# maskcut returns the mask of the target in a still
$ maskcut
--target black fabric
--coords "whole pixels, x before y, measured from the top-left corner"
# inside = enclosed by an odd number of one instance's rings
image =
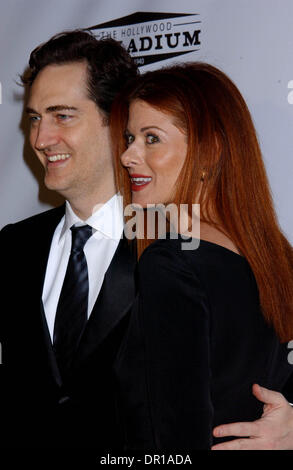
[[[48,257],[54,232],[64,213],[64,206],[5,227],[0,233],[1,288],[0,326],[0,340],[2,347],[2,363],[0,367],[0,448],[66,449],[71,449],[70,455],[79,449],[90,448],[97,454],[102,450],[122,448],[122,437],[117,411],[116,381],[114,373],[114,365],[129,319],[129,313],[135,294],[134,273],[136,262],[135,248],[127,240],[121,239],[105,276],[101,290],[85,328],[73,359],[70,377],[63,381],[59,372],[43,309],[42,292]]]
[[[77,227],[71,226],[72,240],[71,251],[62,288],[57,307],[54,328],[53,341],[53,345],[59,369],[62,377],[66,377],[69,373],[73,356],[76,351],[87,321],[88,297],[89,287],[87,261],[83,250],[86,243],[92,234],[92,228],[87,225]]]
[[[254,420],[261,416],[263,406],[252,394],[252,384],[256,383],[280,392],[292,374],[292,368],[287,359],[288,354],[287,345],[280,345],[275,333],[266,323],[260,310],[257,287],[252,271],[244,258],[226,248],[202,240],[197,250],[182,250],[182,243],[187,240],[177,239],[158,240],[148,247],[140,258],[139,269],[138,295],[133,307],[128,332],[121,349],[116,368],[116,372],[120,385],[120,408],[125,440],[128,449],[151,449],[156,451],[209,449],[214,442],[220,442],[212,436],[212,427],[223,423]]]

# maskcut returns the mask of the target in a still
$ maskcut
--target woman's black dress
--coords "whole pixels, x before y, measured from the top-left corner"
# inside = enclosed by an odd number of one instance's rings
[[[260,310],[258,292],[253,272],[245,258],[219,245],[202,240],[197,250],[182,250],[182,243],[188,243],[185,238],[174,239],[157,240],[146,249],[139,261],[138,274],[138,293],[131,315],[129,330],[119,354],[116,370],[120,395],[119,400],[120,422],[126,449],[171,450],[186,450],[207,449],[220,440],[212,437],[213,426],[230,422],[255,420],[261,416],[263,406],[252,394],[252,384],[256,383],[281,392],[293,371],[287,359],[288,353],[287,345],[281,346],[272,328],[267,325]]]

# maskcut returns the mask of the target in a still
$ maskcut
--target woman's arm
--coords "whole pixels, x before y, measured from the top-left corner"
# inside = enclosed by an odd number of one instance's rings
[[[186,450],[211,448],[212,440],[212,428],[213,410],[210,386],[209,327],[209,313],[205,293],[199,281],[179,251],[170,250],[170,243],[160,241],[148,249],[141,258],[139,265],[139,318],[145,347],[147,387],[150,413],[156,448],[160,450]]]

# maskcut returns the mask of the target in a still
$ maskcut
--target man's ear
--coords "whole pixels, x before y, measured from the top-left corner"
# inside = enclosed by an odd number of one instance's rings
[[[109,117],[104,114],[103,113],[102,120],[102,125],[106,127],[107,126],[109,126],[110,120],[109,122]]]

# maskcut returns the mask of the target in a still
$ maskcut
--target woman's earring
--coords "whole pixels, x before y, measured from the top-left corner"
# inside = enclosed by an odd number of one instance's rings
[[[206,173],[204,170],[201,175],[200,181],[203,182],[205,178]]]

